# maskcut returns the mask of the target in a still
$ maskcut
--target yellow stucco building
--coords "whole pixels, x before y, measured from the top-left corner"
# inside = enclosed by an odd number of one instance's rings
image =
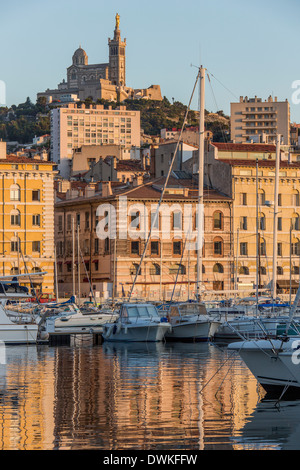
[[[30,280],[37,291],[53,295],[54,290],[54,178],[53,163],[14,155],[6,155],[6,142],[0,142],[0,269],[0,275],[7,276],[19,274],[32,274],[46,272],[45,276],[37,275],[22,280],[21,284],[30,287]]]
[[[273,279],[274,208],[276,147],[272,145],[256,144],[214,143],[213,155],[208,156],[206,168],[206,175],[209,179],[213,187],[231,196],[233,200],[232,219],[234,254],[235,261],[232,276],[238,289],[256,286],[256,272],[258,268],[258,281],[261,288],[270,287]],[[288,298],[290,290],[290,279],[293,294],[298,287],[300,270],[300,163],[293,158],[282,147],[280,160],[277,225],[277,258],[276,275],[277,293]],[[256,235],[258,222],[258,245]]]

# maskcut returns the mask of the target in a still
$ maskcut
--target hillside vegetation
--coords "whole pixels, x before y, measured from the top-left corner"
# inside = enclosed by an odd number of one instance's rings
[[[7,141],[17,141],[22,144],[31,143],[34,137],[50,133],[50,121],[49,114],[50,108],[47,106],[45,98],[40,98],[34,105],[28,97],[25,102],[18,105],[14,105],[10,107],[0,107],[0,139]],[[111,107],[115,108],[121,104],[126,105],[127,109],[140,111],[141,115],[141,127],[147,135],[159,135],[162,128],[181,128],[183,122],[187,107],[176,100],[172,105],[166,97],[161,101],[140,100],[127,100],[123,103],[111,102],[100,100],[96,103],[113,106]],[[215,141],[222,141],[227,139],[229,128],[229,118],[221,111],[214,113],[210,113],[206,110],[205,128],[213,132]],[[198,126],[199,112],[191,110],[188,116],[187,126]],[[93,104],[92,99],[88,99],[83,103],[87,104]],[[52,109],[56,105],[51,105]]]

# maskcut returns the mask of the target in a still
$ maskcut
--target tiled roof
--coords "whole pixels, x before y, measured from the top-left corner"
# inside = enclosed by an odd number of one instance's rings
[[[218,159],[220,162],[228,164],[232,166],[248,166],[255,167],[256,165],[256,160],[236,159]],[[296,162],[290,163],[287,161],[281,161],[280,164],[280,168],[293,168],[300,169],[300,162]],[[261,167],[275,167],[275,160],[258,160],[258,166]]]
[[[272,153],[276,152],[276,146],[274,145],[264,144],[252,143],[254,144],[248,143],[250,144],[234,143],[214,142],[210,143],[219,150],[221,151],[242,152],[268,153]]]
[[[21,163],[34,164],[40,164],[56,165],[56,163],[49,161],[39,160],[34,158],[24,157],[25,156],[20,157],[12,154],[11,155],[7,155],[5,159],[0,159],[0,163],[6,164],[9,163],[18,163],[23,164]]]
[[[161,193],[166,177],[161,177],[161,178],[149,181],[148,183],[135,187],[124,187],[124,185],[118,188],[112,188],[113,194],[109,197],[113,199],[120,196],[125,196],[129,199],[135,199],[139,200],[152,199],[156,201],[160,200]],[[163,200],[177,200],[198,199],[198,188],[197,181],[193,179],[180,180],[170,177],[167,188],[170,192],[165,192]],[[230,201],[232,199],[217,191],[209,188],[204,188],[204,200]],[[57,204],[59,205],[79,203],[87,199],[90,201],[98,201],[103,196],[97,194],[89,198],[83,197],[79,197],[75,199],[65,201]],[[172,193],[172,188],[179,189],[188,189],[187,192],[180,194]]]

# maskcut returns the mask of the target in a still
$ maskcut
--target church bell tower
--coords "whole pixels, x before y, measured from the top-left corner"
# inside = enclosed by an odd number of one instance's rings
[[[120,22],[120,17],[118,13],[116,16],[116,21],[114,33],[114,39],[109,38],[108,42],[109,48],[109,79],[114,85],[119,86],[126,86],[126,57],[125,53],[126,45],[126,38],[123,42],[121,39],[121,33],[119,28]]]

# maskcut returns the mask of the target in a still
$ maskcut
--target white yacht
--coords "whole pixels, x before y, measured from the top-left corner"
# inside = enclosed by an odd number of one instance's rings
[[[152,304],[148,303],[124,303],[120,309],[120,314],[118,318],[115,322],[110,322],[104,325],[102,335],[104,340],[109,341],[144,342],[155,342],[162,341],[171,327],[166,318],[161,318],[156,307]]]
[[[300,337],[283,341],[282,339],[249,341],[237,342],[229,345],[227,349],[237,351],[249,369],[264,389],[268,392],[272,393],[277,392],[281,393],[287,390],[295,392],[300,396],[300,353],[299,349],[300,341]]]
[[[184,302],[184,303],[171,305],[167,314],[167,318],[172,327],[170,331],[166,333],[165,340],[205,341],[208,341],[215,334],[221,323],[221,322],[209,317],[206,310],[205,304],[201,303]]]

